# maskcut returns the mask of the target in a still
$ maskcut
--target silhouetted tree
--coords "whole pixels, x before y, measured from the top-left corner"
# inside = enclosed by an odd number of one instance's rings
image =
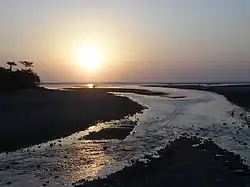
[[[30,61],[19,61],[19,63],[21,63],[24,67],[25,65],[26,70],[29,70],[32,66],[33,68],[33,65],[34,63]]]
[[[17,69],[16,71],[12,71],[12,66],[16,66],[17,64],[14,62],[7,62],[7,63],[10,67],[9,69],[1,67],[0,68],[0,90],[4,90],[23,89],[29,89],[38,88],[38,87],[40,83],[40,79],[38,75],[30,68],[33,67],[34,62],[22,61],[22,63],[25,67],[27,69],[23,69],[21,70]]]
[[[15,88],[33,88],[37,87],[40,83],[40,79],[39,76],[30,69],[26,70],[18,70],[14,72],[13,77],[14,82],[15,86]]]
[[[10,71],[12,71],[12,67],[18,65],[13,61],[7,61],[9,62],[5,62],[10,66],[9,70],[10,68]]]

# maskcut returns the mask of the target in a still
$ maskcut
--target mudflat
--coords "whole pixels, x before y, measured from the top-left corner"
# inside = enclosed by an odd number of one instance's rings
[[[0,127],[0,152],[7,151],[11,151],[55,139],[63,137],[79,131],[84,130],[97,121],[107,121],[120,119],[128,115],[132,115],[144,109],[144,107],[137,103],[125,97],[116,96],[105,91],[92,90],[78,91],[67,91],[39,89],[40,90],[30,90],[10,92],[0,93],[0,116],[1,120]]]
[[[250,109],[250,96],[249,98],[250,92],[250,85],[214,85],[206,84],[208,85],[200,84],[195,85],[193,84],[188,84],[184,85],[178,84],[154,84],[152,85],[145,85],[143,86],[160,87],[172,88],[187,89],[191,89],[196,90],[207,91],[217,93],[224,96],[231,102],[239,106],[243,107],[248,110]]]
[[[250,186],[250,170],[248,166],[244,164],[240,156],[219,147],[211,140],[206,140],[198,138],[194,136],[185,135],[180,138],[175,140],[169,144],[166,148],[159,151],[160,158],[145,157],[148,159],[148,163],[136,161],[135,160],[133,165],[108,176],[107,178],[90,181],[79,181],[78,186],[86,187],[117,186],[121,187],[132,186],[142,186],[146,187],[155,186],[163,187],[168,186],[174,187],[185,186],[223,186],[227,187],[232,186]],[[230,101],[248,110],[250,106],[249,100],[250,86],[227,86],[207,87],[195,85],[188,86],[172,85],[153,85],[151,86],[164,87],[169,87],[185,89],[194,89],[214,92],[225,96]]]
[[[137,186],[150,187],[154,186],[163,187],[167,186],[172,187],[178,187],[191,186],[195,187],[206,186],[230,187],[241,186],[249,186],[250,182],[250,171],[248,167],[243,164],[239,156],[229,152],[220,148],[210,140],[202,141],[201,139],[194,137],[182,137],[174,141],[164,149],[159,152],[160,158],[149,158],[150,160],[148,163],[136,162],[133,166],[124,168],[124,169],[116,173],[112,174],[107,178],[91,181],[82,181],[83,183],[75,186],[88,187],[129,187],[139,187]]]
[[[74,88],[65,88],[68,90],[82,91],[87,92],[109,92],[126,93],[131,93],[143,95],[152,96],[167,96],[168,94],[169,93],[161,92],[157,92],[144,89],[123,88],[115,87],[97,87],[92,89],[81,87],[76,87]]]

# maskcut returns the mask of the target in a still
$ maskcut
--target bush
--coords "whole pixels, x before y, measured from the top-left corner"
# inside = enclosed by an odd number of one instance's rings
[[[31,69],[29,69],[23,70],[25,69],[20,70],[12,71],[12,68],[8,69],[1,67],[0,68],[0,90],[6,90],[19,89],[23,89],[38,88],[38,87],[40,83],[40,79],[38,75]]]

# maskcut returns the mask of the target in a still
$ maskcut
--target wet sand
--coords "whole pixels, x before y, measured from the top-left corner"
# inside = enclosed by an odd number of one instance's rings
[[[117,120],[129,115],[132,115],[144,109],[145,107],[125,97],[116,96],[105,91],[90,90],[80,91],[68,91],[48,90],[39,90],[21,91],[6,93],[0,93],[0,115],[1,119],[0,128],[0,152],[7,151],[11,151],[55,139],[67,136],[79,131],[84,130],[97,121],[104,121]]]
[[[248,167],[242,163],[242,161],[239,156],[229,152],[220,148],[210,140],[204,142],[196,137],[187,138],[183,137],[176,140],[159,152],[160,158],[147,158],[151,161],[147,163],[137,162],[132,166],[124,169],[114,174],[111,174],[108,178],[91,181],[88,182],[82,181],[81,185],[77,185],[75,186],[90,187],[134,187],[142,186],[145,187],[150,187],[154,186],[161,187],[169,186],[172,187],[191,186],[195,187],[206,186],[218,186],[220,187],[250,186],[250,171]]]

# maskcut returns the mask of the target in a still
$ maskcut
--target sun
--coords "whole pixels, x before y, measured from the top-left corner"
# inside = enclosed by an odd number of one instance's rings
[[[77,60],[80,65],[88,72],[96,72],[97,70],[101,68],[101,67],[104,62],[104,57],[102,52],[101,49],[96,46],[93,46],[89,45],[84,47],[83,47],[79,49],[77,56]]]

